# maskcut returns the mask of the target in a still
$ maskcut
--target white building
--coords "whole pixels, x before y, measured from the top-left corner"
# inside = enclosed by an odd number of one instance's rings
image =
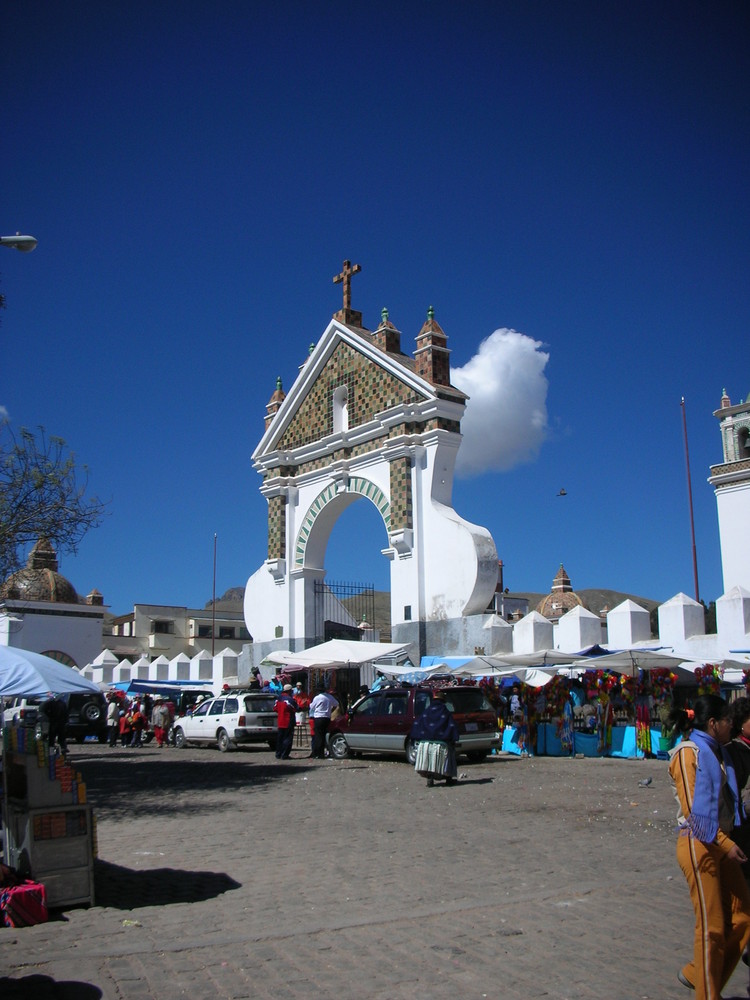
[[[59,573],[56,552],[47,539],[40,539],[31,550],[26,567],[13,574],[0,588],[0,644],[42,653],[70,666],[82,667],[101,653],[104,610],[102,595],[94,589],[82,602],[71,582]]]
[[[459,643],[473,648],[486,643],[485,613],[494,597],[498,576],[497,551],[489,531],[462,518],[452,507],[453,476],[466,395],[451,384],[448,342],[431,309],[417,337],[413,358],[401,351],[401,335],[383,310],[381,323],[373,333],[363,327],[361,313],[351,310],[346,289],[351,266],[344,262],[344,308],[334,315],[286,396],[279,384],[268,405],[266,430],[252,457],[263,481],[260,488],[268,503],[268,558],[248,580],[245,593],[245,617],[255,641],[254,662],[276,648],[304,649],[319,632],[315,616],[315,585],[325,578],[324,560],[328,541],[339,516],[354,502],[372,503],[383,521],[379,548],[390,567],[391,631],[393,641],[417,645],[421,652],[447,650]]]
[[[111,634],[103,635],[102,644],[120,659],[136,660],[142,657],[153,659],[162,656],[171,659],[181,653],[189,657],[201,652],[211,653],[227,648],[238,654],[252,638],[246,629],[242,612],[206,609],[191,609],[179,606],[135,604],[133,612],[114,618]]]
[[[742,403],[733,406],[724,389],[720,407],[714,414],[720,421],[724,458],[723,463],[711,467],[711,476],[708,481],[714,486],[718,509],[724,592],[728,593],[736,586],[750,588],[750,451],[750,396]]]

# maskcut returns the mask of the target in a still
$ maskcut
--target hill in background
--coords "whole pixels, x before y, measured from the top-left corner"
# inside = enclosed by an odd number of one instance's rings
[[[244,587],[234,587],[228,589],[221,597],[217,597],[215,607],[217,611],[226,611],[235,612],[243,610],[244,600]],[[212,606],[212,601],[210,600],[205,603],[205,609],[210,609]]]

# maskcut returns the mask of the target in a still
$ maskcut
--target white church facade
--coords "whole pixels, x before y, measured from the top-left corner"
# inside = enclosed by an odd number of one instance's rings
[[[391,628],[393,642],[407,643],[420,652],[459,645],[483,645],[488,610],[499,578],[497,551],[489,531],[462,518],[452,507],[453,475],[466,396],[451,384],[448,342],[431,309],[417,337],[414,357],[401,352],[401,335],[384,312],[374,333],[363,328],[361,314],[351,309],[349,280],[356,270],[346,261],[340,279],[344,284],[344,308],[336,313],[310,354],[288,395],[278,386],[269,403],[265,432],[253,456],[268,505],[268,558],[247,582],[244,615],[253,640],[253,659],[257,665],[273,649],[304,650],[320,632],[315,616],[314,585],[325,577],[325,550],[336,520],[351,503],[364,501],[375,505],[383,524],[383,554],[390,562]]]

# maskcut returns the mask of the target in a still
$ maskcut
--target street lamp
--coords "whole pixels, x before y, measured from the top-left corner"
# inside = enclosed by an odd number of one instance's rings
[[[13,236],[4,236],[0,237],[0,244],[7,247],[14,248],[22,252],[31,252],[37,247],[37,241],[33,236],[17,234]]]

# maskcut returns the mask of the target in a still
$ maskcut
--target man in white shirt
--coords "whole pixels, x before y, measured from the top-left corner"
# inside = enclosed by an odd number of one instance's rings
[[[315,696],[310,704],[309,711],[310,717],[313,721],[313,737],[310,757],[320,759],[325,758],[325,748],[326,736],[331,720],[331,714],[334,708],[338,707],[338,701],[333,695],[326,691],[324,685],[319,685]]]

